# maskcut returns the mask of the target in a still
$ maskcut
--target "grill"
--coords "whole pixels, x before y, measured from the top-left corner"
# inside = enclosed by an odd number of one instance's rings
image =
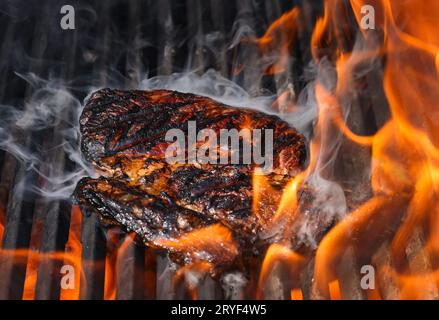
[[[307,68],[311,60],[310,38],[316,19],[323,14],[323,1],[289,0],[260,1],[256,0],[162,0],[102,1],[91,4],[87,1],[71,1],[76,13],[76,30],[60,29],[60,9],[65,2],[56,0],[39,1],[3,1],[0,10],[0,100],[2,105],[25,109],[26,103],[35,91],[32,82],[16,75],[30,72],[44,79],[61,79],[77,100],[82,101],[92,88],[108,87],[135,88],[143,76],[169,75],[174,72],[193,70],[202,73],[211,68],[218,70],[224,77],[232,79],[250,93],[257,94],[266,91],[279,92],[289,85],[298,93],[306,84]],[[40,186],[45,182],[40,176],[75,170],[76,164],[57,148],[62,141],[62,133],[66,128],[66,120],[51,128],[16,134],[15,139],[43,160],[33,171],[9,153],[0,150],[0,225],[4,226],[0,231],[1,247],[4,252],[0,257],[0,299],[166,299],[187,298],[210,299],[225,298],[230,299],[255,298],[259,267],[255,267],[254,273],[245,284],[238,275],[228,274],[229,281],[218,281],[207,277],[193,290],[173,282],[176,270],[164,253],[159,253],[136,244],[129,236],[115,229],[108,231],[101,228],[95,215],[90,212],[81,213],[69,200],[54,200],[30,192],[29,186]],[[300,7],[304,14],[299,26],[299,38],[293,47],[294,64],[280,75],[264,75],[255,83],[255,69],[259,58],[253,46],[238,45],[230,48],[237,27],[247,25],[255,36],[261,36],[271,23],[294,7]],[[365,135],[373,133],[384,124],[389,115],[382,87],[382,64],[377,62],[365,78],[363,90],[349,116],[348,123],[352,130]],[[329,287],[327,292],[317,292],[313,286],[314,261],[311,259],[296,288],[301,290],[304,299],[334,298],[334,289],[345,299],[368,299],[368,293],[360,288],[359,267],[367,262],[358,260],[354,249],[345,253],[337,288]],[[363,173],[369,168],[370,153],[346,141],[337,159],[336,176],[353,195],[370,193]],[[79,289],[65,291],[61,287],[63,266],[73,262],[51,259],[51,253],[74,251],[75,235],[80,235],[81,250],[80,259]],[[273,269],[264,287],[264,298],[290,299],[292,288],[280,264]],[[427,259],[411,256],[423,243],[423,232],[419,229],[406,253],[408,261],[427,270],[431,267]],[[398,294],[398,286],[386,278],[378,279],[381,298],[395,298]],[[372,260],[375,266],[389,264],[389,247],[385,243]],[[237,75],[234,70],[244,61],[247,67]],[[62,114],[63,119],[76,121],[74,114]],[[352,206],[364,200],[351,198]],[[437,297],[437,291],[432,290],[432,297]],[[15,254],[5,253],[14,250]]]

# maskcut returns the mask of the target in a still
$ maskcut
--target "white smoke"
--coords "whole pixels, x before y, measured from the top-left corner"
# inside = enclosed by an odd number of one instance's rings
[[[275,95],[256,96],[252,96],[236,83],[224,77],[218,72],[213,69],[209,69],[205,73],[200,75],[195,71],[180,73],[175,73],[169,76],[159,76],[143,80],[140,84],[140,89],[149,90],[165,89],[178,91],[186,93],[192,93],[209,97],[223,103],[234,106],[241,107],[248,107],[269,113],[273,113],[272,104],[275,99]]]
[[[103,86],[98,74],[86,79],[87,86],[80,88],[74,87],[60,79],[43,79],[34,73],[21,73],[16,75],[25,80],[33,92],[23,106],[2,106],[0,121],[0,148],[17,158],[29,171],[37,172],[44,182],[38,185],[28,186],[24,181],[18,186],[32,191],[44,198],[69,199],[77,183],[83,176],[95,176],[94,170],[83,159],[80,150],[79,118],[84,104],[72,93],[79,91],[88,97],[95,90],[99,89]],[[118,58],[127,54],[126,64],[130,79],[126,78],[116,71],[112,62],[108,62],[106,73],[106,84],[114,88],[136,88],[146,90],[167,89],[207,96],[229,105],[256,109],[263,112],[277,115],[304,134],[309,141],[313,138],[313,129],[318,116],[318,108],[315,95],[316,80],[325,83],[328,88],[335,87],[336,77],[333,66],[323,59],[318,66],[309,66],[312,75],[303,91],[294,93],[289,102],[295,106],[294,112],[285,112],[272,107],[278,95],[261,90],[256,93],[250,93],[238,84],[234,75],[227,78],[212,68],[203,73],[192,61],[188,61],[189,70],[165,76],[148,77],[147,71],[139,56],[139,50],[151,45],[146,39],[136,38],[135,46],[127,52],[117,52]],[[314,203],[322,213],[328,216],[328,220],[346,214],[346,202],[342,188],[327,175],[323,176],[321,171],[330,169],[338,153],[341,139],[341,135],[334,135],[329,131],[323,133],[321,155],[315,173],[309,177],[307,183],[316,190],[317,198]],[[226,46],[230,50],[235,50],[242,39],[253,37],[255,32],[248,21],[237,18],[230,41]],[[58,135],[58,143],[42,150],[31,150],[27,142],[31,136],[42,131],[54,136],[44,137],[49,140]],[[193,35],[201,37],[197,43],[201,43],[211,52],[215,53],[219,39],[224,36],[217,32],[212,32],[207,34]],[[99,60],[98,52],[90,50],[85,45],[81,50],[84,61],[94,62]],[[63,153],[74,165],[73,169],[65,171],[62,164],[58,163],[57,153]],[[254,82],[259,84],[264,72],[262,67],[259,71],[252,70]],[[105,48],[109,50],[122,50],[129,47],[121,41],[121,45]],[[300,231],[305,239],[310,233],[305,227]],[[195,52],[188,52],[188,60],[192,60]],[[118,40],[118,34],[112,34]],[[127,80],[134,80],[129,85]],[[92,20],[97,19],[94,13]]]
[[[32,73],[16,75],[27,81],[33,90],[33,92],[23,106],[1,106],[0,112],[1,116],[0,125],[0,148],[4,150],[22,163],[28,172],[37,172],[42,182],[38,185],[29,185],[25,177],[17,183],[15,191],[23,190],[31,191],[46,198],[57,199],[66,199],[70,198],[73,190],[80,179],[85,176],[94,175],[93,171],[80,155],[79,146],[79,131],[78,122],[80,113],[82,109],[82,102],[73,96],[68,87],[58,80],[45,80]],[[55,144],[35,150],[31,148],[29,142],[32,137],[42,134],[45,140],[55,141]],[[65,171],[58,155],[64,153],[66,157],[76,165],[72,171]],[[59,140],[53,140],[56,136]]]

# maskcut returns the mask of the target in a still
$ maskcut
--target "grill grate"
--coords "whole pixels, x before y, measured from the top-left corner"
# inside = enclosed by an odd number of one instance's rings
[[[142,74],[165,75],[189,69],[201,71],[214,68],[235,81],[249,92],[259,92],[263,87],[274,91],[285,88],[287,83],[292,83],[297,93],[304,87],[304,72],[311,58],[309,39],[316,17],[322,13],[323,1],[196,0],[131,1],[109,0],[91,4],[87,1],[70,1],[76,10],[76,30],[62,31],[59,27],[59,10],[64,3],[57,0],[40,1],[17,1],[13,8],[9,1],[0,13],[0,99],[2,105],[22,106],[31,96],[34,88],[13,73],[32,72],[44,78],[60,78],[71,87],[72,91],[81,102],[87,92],[83,88],[113,86],[131,88],[136,86]],[[190,294],[183,286],[174,288],[172,282],[173,274],[165,255],[155,253],[132,242],[127,235],[113,231],[103,232],[94,214],[86,213],[81,217],[82,271],[81,284],[78,299],[154,299],[191,298]],[[48,253],[66,250],[75,210],[69,202],[48,200],[23,191],[19,186],[25,177],[25,185],[39,185],[43,182],[37,173],[29,173],[24,166],[10,154],[0,151],[0,206],[0,220],[5,222],[0,248],[13,250],[28,249]],[[265,76],[255,83],[254,69],[246,68],[237,76],[232,71],[242,61],[251,66],[258,64],[258,56],[252,48],[229,49],[236,21],[250,25],[255,35],[261,36],[270,24],[294,6],[301,6],[306,18],[300,25],[299,39],[294,47],[295,66],[280,76]],[[20,256],[0,255],[0,299],[55,299],[70,297],[60,292],[60,271],[63,264],[52,259],[35,259],[32,250]],[[44,159],[40,172],[73,170],[74,166],[65,153],[49,152],[62,141],[60,135],[66,125],[61,123],[53,128],[36,131],[26,136],[17,136],[19,141]],[[379,95],[367,95],[367,89],[348,120],[357,132],[370,133],[383,124],[387,117],[386,110],[375,110],[369,106],[386,105],[375,101]],[[250,281],[250,286],[239,292],[229,292],[218,282],[207,277],[195,291],[199,299],[228,298],[254,298],[256,281]],[[346,257],[343,281],[340,286],[344,297],[365,298],[357,280],[347,275],[358,265],[354,252],[348,252]],[[305,299],[322,297],[329,293],[315,293],[311,284],[313,261],[312,260],[303,275],[301,288]],[[271,290],[266,290],[266,298],[289,298],[290,291],[277,284],[282,275],[274,273],[270,282]],[[220,34],[214,45],[215,57],[200,39],[213,32]],[[375,84],[381,75],[377,73],[366,80],[370,91],[378,90]],[[340,172],[353,171],[347,156],[340,160]],[[384,248],[376,258],[378,263],[385,260],[386,253]],[[352,154],[351,146],[345,144],[346,154]],[[364,166],[369,155],[362,155],[365,160],[358,165]],[[56,163],[56,168],[50,167],[43,163]],[[76,121],[73,115],[66,115],[70,121]],[[258,269],[252,277],[257,278]]]

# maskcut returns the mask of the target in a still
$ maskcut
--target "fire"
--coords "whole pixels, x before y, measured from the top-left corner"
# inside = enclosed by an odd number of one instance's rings
[[[173,252],[188,254],[192,263],[196,263],[213,260],[219,264],[226,261],[232,261],[239,252],[232,236],[232,232],[227,228],[219,224],[214,224],[214,225],[195,230],[174,239],[169,239],[165,238],[156,240],[155,242],[158,246],[166,248]]]
[[[82,213],[78,206],[73,206],[71,213],[71,220],[68,241],[66,245],[65,252],[42,253],[37,250],[21,249],[23,250],[0,250],[0,256],[12,256],[17,260],[26,263],[27,268],[23,294],[23,300],[31,300],[35,299],[35,290],[37,282],[37,274],[39,265],[43,261],[48,261],[57,262],[63,265],[67,265],[72,266],[75,273],[74,282],[72,288],[63,288],[61,285],[60,296],[60,300],[76,300],[80,299],[81,287],[87,286],[87,283],[83,281],[84,279],[82,268],[82,252],[81,235]],[[104,300],[114,300],[116,297],[116,284],[118,271],[117,264],[118,259],[122,259],[126,250],[134,241],[133,235],[128,235],[124,240],[120,246],[118,246],[119,237],[116,231],[110,228],[107,235],[108,236],[107,247],[107,256],[105,262],[105,273],[104,296]],[[40,229],[35,228],[35,239],[31,240],[32,245],[36,248],[39,246],[39,235],[41,235]]]
[[[305,260],[302,256],[293,251],[286,246],[278,244],[272,244],[268,249],[265,256],[261,269],[261,274],[259,279],[258,288],[258,298],[264,298],[264,294],[263,290],[264,286],[267,282],[267,280],[273,269],[276,264],[282,264],[288,266],[288,276],[292,279],[296,277],[299,272],[303,267]],[[299,280],[295,279],[291,281],[296,283],[296,285]]]
[[[2,245],[2,243],[4,230],[5,218],[4,209],[2,204],[0,204],[0,249]]]
[[[352,278],[361,278],[359,262],[375,267],[377,288],[360,288],[368,299],[386,299],[386,286],[395,286],[395,299],[430,299],[439,297],[439,110],[437,106],[439,99],[439,0],[410,0],[402,1],[380,0],[352,0],[348,1],[326,0],[324,15],[317,20],[310,40],[312,58],[318,77],[309,89],[312,103],[316,104],[318,113],[311,136],[309,166],[279,189],[271,185],[267,176],[255,170],[253,177],[253,215],[261,227],[261,235],[274,240],[266,245],[257,278],[256,298],[266,298],[266,289],[274,277],[289,279],[282,284],[290,299],[303,300],[304,293],[301,275],[311,270],[315,297],[337,300],[343,299],[346,277],[342,269],[350,258],[352,263]],[[334,173],[341,141],[348,142],[369,155],[371,168],[367,176],[370,189],[364,192],[368,197],[350,205],[345,216],[339,218],[314,248],[292,244],[292,239],[297,231],[294,224],[301,215],[301,192],[307,187],[311,189],[323,181],[343,184]],[[183,282],[194,299],[198,298],[196,289],[200,280],[219,265],[231,262],[239,255],[238,246],[230,229],[220,224],[214,224],[172,239],[160,238],[155,240],[156,247],[168,249],[173,254],[182,255],[187,265],[177,271],[173,280],[175,286]],[[22,299],[34,299],[39,265],[46,259],[73,265],[77,275],[73,289],[61,289],[60,299],[80,299],[81,276],[82,271],[81,214],[77,207],[72,207],[69,237],[65,252],[45,253],[38,251],[41,233],[37,221],[29,249],[11,250],[0,249],[0,256],[8,256],[27,266]],[[355,110],[359,89],[354,87],[367,68],[377,61],[383,64],[384,70],[382,85],[390,113],[390,118],[371,135],[363,135],[355,132],[348,121],[349,111]],[[299,36],[302,11],[295,7],[272,23],[263,35],[250,41],[257,46],[261,56],[264,74],[277,76],[289,70],[291,62],[291,51]],[[104,295],[104,299],[115,299],[118,268],[118,261],[134,240],[132,236],[127,236],[119,247],[119,234],[108,232]],[[295,91],[290,87],[279,94],[272,107],[283,113],[294,113],[299,109]],[[376,30],[366,30],[361,27],[362,16],[361,9],[366,4],[375,8]],[[0,241],[4,230],[4,210],[0,209]],[[349,20],[350,11],[359,25],[354,29]],[[136,175],[142,166],[140,161],[132,174]],[[251,124],[244,122],[242,128],[251,128]],[[359,38],[353,42],[357,28]],[[151,271],[145,279],[153,279]],[[306,215],[315,214],[311,209]]]
[[[374,198],[352,213],[325,237],[318,249],[316,259],[316,278],[322,286],[335,277],[337,260],[356,237],[362,237],[366,234],[373,239],[377,231],[369,227],[385,215],[388,222],[396,222],[404,216],[398,211],[407,207],[405,218],[393,237],[391,248],[392,257],[401,265],[406,257],[409,243],[416,228],[424,224],[430,216],[436,216],[438,177],[437,173],[438,159],[438,128],[430,122],[436,115],[435,107],[439,86],[435,67],[420,72],[419,68],[430,64],[435,66],[438,47],[429,37],[433,30],[438,30],[439,26],[422,24],[419,20],[423,11],[427,6],[421,6],[421,10],[417,10],[409,4],[414,1],[407,1],[403,6],[384,0],[383,4],[388,23],[385,30],[387,37],[382,49],[388,57],[385,71],[384,86],[392,115],[389,121],[367,144],[372,143],[372,188],[374,192]],[[397,270],[392,270],[400,280],[401,289],[400,298],[408,298],[405,288],[410,288],[410,292],[416,292],[411,298],[420,297],[425,286],[418,283],[425,283],[425,279],[430,279],[430,283],[438,283],[434,280],[434,270],[429,271],[433,275],[413,276],[421,270],[409,270],[409,276],[398,274]],[[423,26],[419,29],[415,28],[409,23],[404,31],[400,29],[399,24],[405,18],[402,14],[395,18],[393,11],[412,13],[409,21],[417,21]],[[437,13],[437,2],[427,1],[429,10]],[[351,140],[361,143],[361,139],[354,137]],[[340,64],[346,63],[340,56]],[[368,255],[363,248],[362,255]],[[338,79],[343,81],[343,73]],[[357,6],[360,2],[354,1]]]
[[[75,276],[75,281],[73,289],[65,289],[61,290],[60,296],[60,300],[78,300],[80,296],[80,282],[82,274],[82,246],[80,238],[81,234],[81,230],[82,216],[81,210],[76,206],[72,206],[71,219],[69,231],[69,235],[65,250],[65,257],[71,256],[73,261],[77,276]],[[64,263],[67,263],[67,259],[64,257]]]
[[[35,290],[37,279],[37,274],[39,262],[41,258],[38,251],[34,250],[30,250],[27,255],[28,255],[27,259],[28,259],[26,267],[27,267],[25,280],[23,294],[23,300],[33,300],[35,297]],[[30,242],[30,248],[38,248],[41,242],[41,239],[42,221],[34,219],[34,224],[35,226],[32,231],[32,236]]]
[[[349,50],[347,43],[352,36],[352,27],[349,23],[346,14],[347,11],[343,2],[336,0],[324,0],[324,16],[317,20],[311,39],[311,49],[312,55],[315,61],[320,61],[321,57],[329,56],[340,55]]]
[[[299,289],[294,289],[292,290],[291,291],[291,300],[303,300],[303,294],[301,290]]]
[[[114,300],[116,297],[116,283],[117,279],[116,277],[117,271],[116,273],[118,254],[118,245],[119,237],[117,233],[114,229],[110,229],[107,233],[107,252],[105,262],[105,273],[104,296],[104,300]],[[121,246],[125,248],[133,241],[129,235]]]
[[[50,262],[72,266],[76,273],[74,289],[61,290],[60,299],[79,299],[79,283],[81,275],[81,245],[78,239],[78,218],[80,227],[81,212],[78,207],[73,207],[72,212],[71,231],[65,252],[42,252],[38,250],[40,244],[41,228],[34,228],[29,249],[17,249],[13,250],[7,249],[0,249],[0,257],[12,259],[16,264],[26,264],[26,274],[25,278],[22,299],[29,300],[35,299],[35,291],[37,282],[38,270],[41,263],[46,262]]]
[[[338,80],[332,89],[324,79],[317,79],[315,92],[319,115],[311,145],[311,157],[309,166],[299,179],[295,178],[283,192],[282,201],[277,201],[276,212],[283,212],[287,207],[290,212],[297,207],[297,192],[302,184],[315,174],[319,175],[321,166],[330,156],[327,152],[325,139],[338,133],[360,147],[370,150],[372,168],[370,182],[373,194],[369,200],[353,210],[327,233],[319,245],[315,257],[314,277],[317,290],[322,293],[327,292],[330,299],[338,299],[342,296],[340,266],[347,251],[352,249],[362,261],[370,261],[383,243],[389,243],[388,247],[393,264],[376,270],[381,276],[396,279],[399,299],[415,299],[436,297],[438,290],[438,272],[433,262],[438,260],[439,248],[438,228],[439,148],[439,129],[437,125],[439,93],[438,69],[439,53],[438,23],[439,5],[438,1],[425,1],[421,4],[416,1],[395,2],[387,0],[364,1],[351,0],[351,6],[360,26],[362,16],[360,12],[362,5],[370,4],[377,10],[377,27],[382,29],[385,35],[383,42],[379,43],[367,31],[363,30],[364,44],[360,49],[341,45],[343,39],[350,35],[343,26],[343,16],[340,12],[340,2],[329,0],[325,2],[325,15],[317,21],[311,41],[314,61],[318,65],[328,49],[335,44],[332,55]],[[391,113],[391,119],[373,136],[364,136],[354,133],[346,122],[342,104],[352,96],[352,87],[356,68],[373,59],[386,56],[383,85]],[[267,192],[271,193],[262,178],[256,176],[254,183],[255,200],[254,211],[257,216],[262,216],[260,203],[269,204]],[[273,250],[280,250],[272,245],[266,253],[260,279],[266,279],[271,271],[266,267],[284,259],[282,255],[274,255]],[[366,293],[372,300],[382,298],[379,292],[372,290]],[[297,291],[292,287],[291,296],[298,297]],[[425,242],[415,240],[425,235]]]
[[[250,43],[256,45],[257,48],[261,57],[261,65],[265,74],[270,75],[280,74],[288,69],[290,62],[290,53],[293,46],[296,41],[299,24],[298,20],[300,11],[296,6],[288,12],[284,14],[272,23],[261,37],[249,39],[247,38],[242,40],[243,43]],[[234,74],[238,75],[245,69],[246,65],[239,65],[235,67]]]
[[[329,283],[329,295],[331,300],[341,300],[341,295],[340,284],[338,280],[335,280]]]
[[[270,75],[281,73],[287,68],[289,53],[291,50],[291,45],[294,43],[297,36],[297,20],[299,13],[298,8],[293,8],[292,10],[285,14],[273,23],[272,23],[263,36],[257,39],[258,46],[263,56],[269,58],[274,59],[267,68],[266,73]]]

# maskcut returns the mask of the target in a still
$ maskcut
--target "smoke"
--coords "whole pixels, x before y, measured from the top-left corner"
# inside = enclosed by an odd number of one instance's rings
[[[21,106],[11,106],[3,105],[0,109],[0,147],[21,162],[27,173],[36,172],[40,178],[38,184],[29,184],[26,175],[21,181],[17,181],[16,191],[19,195],[23,191],[30,191],[45,198],[56,199],[68,199],[77,183],[82,177],[95,174],[91,167],[82,159],[79,149],[79,142],[80,138],[78,123],[80,113],[82,109],[82,102],[77,99],[59,79],[45,80],[32,73],[24,74],[15,74],[27,82],[33,91],[28,100]],[[71,166],[66,165],[67,160],[73,162]],[[43,143],[35,143],[40,139]],[[73,170],[67,170],[70,166]]]
[[[243,291],[248,283],[248,281],[242,273],[234,271],[230,273],[224,274],[221,278],[221,285],[224,291],[225,298],[231,300],[238,300],[243,298]]]
[[[96,175],[92,167],[82,158],[79,148],[80,144],[79,119],[84,103],[92,92],[100,88],[91,85],[80,89],[87,95],[82,102],[71,92],[79,88],[73,88],[59,79],[52,79],[46,80],[33,73],[21,74],[16,72],[16,75],[26,81],[33,92],[23,106],[1,106],[0,133],[0,148],[6,151],[22,163],[27,172],[36,172],[44,181],[38,185],[28,185],[25,179],[17,184],[18,189],[26,189],[46,198],[61,199],[69,199],[77,183],[82,177]],[[220,75],[217,71],[211,69],[200,75],[195,72],[176,73],[169,76],[159,76],[140,80],[139,88],[144,90],[167,89],[193,93],[207,96],[227,104],[242,107],[251,107],[269,113],[275,113],[271,107],[275,97],[274,95],[252,97],[241,87],[232,81]],[[42,135],[43,142],[41,147],[36,150],[31,149],[31,140]],[[73,163],[74,170],[68,172],[63,169],[66,160],[58,156],[63,153],[67,159]]]
[[[241,52],[236,54],[241,60],[231,65],[231,74],[227,75],[208,61],[208,57],[218,60],[231,57],[230,53],[241,49],[242,39],[254,38],[259,33],[254,30],[255,21],[247,15],[237,17],[229,35],[216,31],[203,31],[200,26],[187,40],[189,52],[185,52],[185,71],[150,77],[149,60],[142,55],[142,50],[154,46],[153,34],[145,35],[136,32],[134,37],[124,40],[124,34],[117,29],[111,19],[107,21],[110,26],[105,36],[97,37],[93,33],[91,26],[98,22],[99,14],[89,6],[77,8],[89,14],[78,16],[77,24],[86,33],[78,41],[77,53],[81,58],[81,67],[90,68],[91,72],[70,80],[53,76],[51,70],[45,70],[44,75],[33,72],[25,72],[27,64],[17,66],[15,76],[25,80],[31,93],[23,105],[2,105],[0,111],[0,148],[20,161],[28,173],[37,173],[41,181],[30,186],[25,178],[17,184],[18,189],[29,191],[44,198],[57,199],[69,199],[78,181],[85,176],[96,176],[94,170],[82,157],[80,150],[79,118],[86,98],[95,90],[105,87],[151,90],[167,89],[204,95],[229,105],[256,109],[269,114],[276,114],[300,131],[310,142],[314,137],[314,127],[320,114],[315,91],[317,82],[324,83],[327,88],[334,88],[336,84],[336,68],[323,58],[317,66],[311,62],[307,67],[307,84],[301,92],[294,92],[285,104],[294,106],[294,111],[275,109],[274,103],[284,88],[293,87],[290,76],[276,76],[276,87],[269,90],[261,82],[265,75],[266,64],[259,62],[268,59],[257,55],[254,45],[243,49],[245,53],[251,52],[250,62]],[[329,221],[346,213],[346,202],[343,191],[330,174],[322,174],[323,171],[330,172],[338,153],[342,137],[323,128],[319,158],[315,169],[306,182],[316,190],[315,206]],[[178,44],[173,43],[179,34],[170,17],[164,17],[163,33],[173,35],[160,54],[168,52],[177,55],[181,53]],[[202,66],[196,62],[198,51],[209,51]],[[26,61],[32,59],[28,52],[17,53],[16,61],[26,56]],[[12,15],[17,9],[8,1],[6,12]],[[243,61],[247,64],[241,75],[235,72]],[[307,238],[311,232],[304,227],[300,232],[302,237]],[[107,53],[112,52],[112,58],[102,58]],[[291,67],[294,62],[294,57],[288,57]],[[120,65],[124,66],[125,74],[120,73]],[[142,30],[141,25],[134,28],[134,31]],[[158,61],[157,69],[164,68]],[[204,66],[212,67],[204,72]],[[41,143],[32,143],[39,138]],[[165,69],[179,69],[173,66]],[[151,8],[152,16],[156,9]],[[51,47],[50,38],[47,46]],[[169,60],[163,59],[164,65]],[[53,38],[60,39],[58,34]]]
[[[9,106],[3,105],[1,109],[0,132],[0,148],[12,155],[21,162],[28,172],[36,172],[44,180],[39,186],[33,185],[28,185],[25,179],[17,184],[19,189],[26,189],[46,198],[61,199],[69,199],[77,183],[82,177],[96,175],[92,167],[82,158],[79,148],[80,143],[79,118],[84,104],[90,94],[99,88],[92,83],[89,87],[78,88],[72,87],[58,79],[52,79],[46,80],[33,73],[22,74],[17,72],[16,75],[26,81],[33,92],[23,106]],[[211,69],[200,75],[193,71],[173,74],[169,76],[158,76],[141,80],[138,88],[146,90],[167,89],[193,93],[210,97],[226,104],[241,107],[249,107],[273,114],[277,112],[271,107],[275,99],[275,95],[252,96],[245,90],[234,82],[224,77],[217,71]],[[44,134],[43,140],[51,141],[57,136],[55,143],[44,144],[40,149],[34,150],[30,147],[32,138]],[[66,161],[55,156],[63,153],[75,168],[71,171],[66,171],[62,168]],[[81,102],[71,91],[83,90],[86,98]],[[299,123],[299,119],[289,116],[288,121]]]
[[[194,71],[179,73],[175,73],[169,76],[159,76],[143,80],[140,85],[140,88],[146,90],[167,89],[207,96],[223,103],[234,106],[241,107],[249,107],[269,113],[276,113],[271,107],[276,95],[252,96],[235,82],[224,77],[218,72],[213,69],[209,69],[205,73],[200,75]]]

